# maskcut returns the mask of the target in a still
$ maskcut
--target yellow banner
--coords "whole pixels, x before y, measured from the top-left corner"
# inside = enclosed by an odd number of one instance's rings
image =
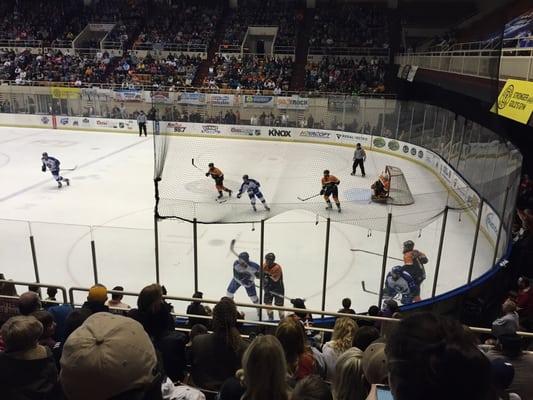
[[[79,88],[71,88],[55,87],[51,87],[51,92],[52,98],[59,99],[76,99],[80,98],[81,94],[81,92]]]
[[[506,83],[501,92],[496,103],[491,107],[491,112],[504,116],[508,118],[522,123],[527,124],[533,111],[533,82],[509,79]]]

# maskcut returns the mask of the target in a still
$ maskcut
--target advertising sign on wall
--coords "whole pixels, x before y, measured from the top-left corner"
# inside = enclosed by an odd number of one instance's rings
[[[210,104],[214,106],[235,106],[236,102],[235,100],[236,96],[235,95],[225,94],[209,94],[207,98],[209,104]]]
[[[243,96],[243,103],[244,107],[273,107],[274,105],[274,99],[276,99],[272,96],[254,95],[247,95]]]
[[[206,95],[202,93],[192,93],[184,92],[179,94],[178,102],[181,104],[198,105],[205,105],[206,101]]]
[[[277,109],[298,110],[306,110],[309,106],[309,98],[303,98],[299,96],[295,95],[296,96],[286,97],[281,96],[277,97]]]

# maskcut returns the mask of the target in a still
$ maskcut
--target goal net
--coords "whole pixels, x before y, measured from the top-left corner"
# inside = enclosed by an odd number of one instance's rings
[[[386,166],[385,173],[389,179],[390,185],[388,201],[387,202],[394,205],[410,205],[414,203],[414,199],[406,179],[401,169],[393,166]]]

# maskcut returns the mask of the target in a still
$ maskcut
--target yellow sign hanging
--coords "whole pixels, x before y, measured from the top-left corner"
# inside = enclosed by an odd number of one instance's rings
[[[81,92],[79,88],[73,88],[55,87],[51,87],[51,92],[52,98],[59,99],[76,99],[80,98],[81,94]]]
[[[527,124],[533,111],[533,82],[524,81],[512,79],[508,79],[499,96],[497,101],[490,110],[492,112],[522,123]]]

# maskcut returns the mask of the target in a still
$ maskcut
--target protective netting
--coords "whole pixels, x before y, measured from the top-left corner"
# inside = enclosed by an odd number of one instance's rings
[[[414,203],[414,199],[406,179],[401,169],[393,166],[387,166],[385,171],[388,177],[390,184],[389,194],[387,202],[394,205],[410,205]]]
[[[433,176],[433,187],[440,190],[412,194],[412,203],[398,207],[391,204],[378,204],[371,201],[371,187],[372,179],[350,176],[352,149],[335,146],[298,143],[286,143],[259,141],[224,140],[209,138],[190,138],[161,135],[156,137],[156,165],[163,165],[160,174],[156,174],[157,212],[159,218],[175,218],[202,223],[247,223],[270,219],[283,213],[295,210],[305,210],[318,219],[330,219],[334,222],[356,225],[362,228],[379,231],[386,231],[388,214],[392,214],[394,221],[393,232],[410,232],[421,229],[440,218],[446,206],[456,209],[467,210],[478,206],[466,200],[471,190],[467,187],[448,190]],[[340,179],[339,191],[342,213],[326,209],[323,197],[318,194],[321,188],[320,180],[324,169],[330,169],[331,173]],[[257,212],[253,211],[247,193],[237,200],[236,195],[242,181],[243,173],[259,181],[270,211],[265,210],[260,201],[256,202]],[[230,198],[225,192],[222,201],[216,201],[215,181],[205,175],[211,161],[224,172],[224,185],[234,191]],[[377,175],[385,162],[376,162],[374,167],[367,165],[367,176]],[[386,160],[389,156],[378,155]],[[466,195],[460,196],[461,190]],[[402,188],[398,183],[398,191]]]

